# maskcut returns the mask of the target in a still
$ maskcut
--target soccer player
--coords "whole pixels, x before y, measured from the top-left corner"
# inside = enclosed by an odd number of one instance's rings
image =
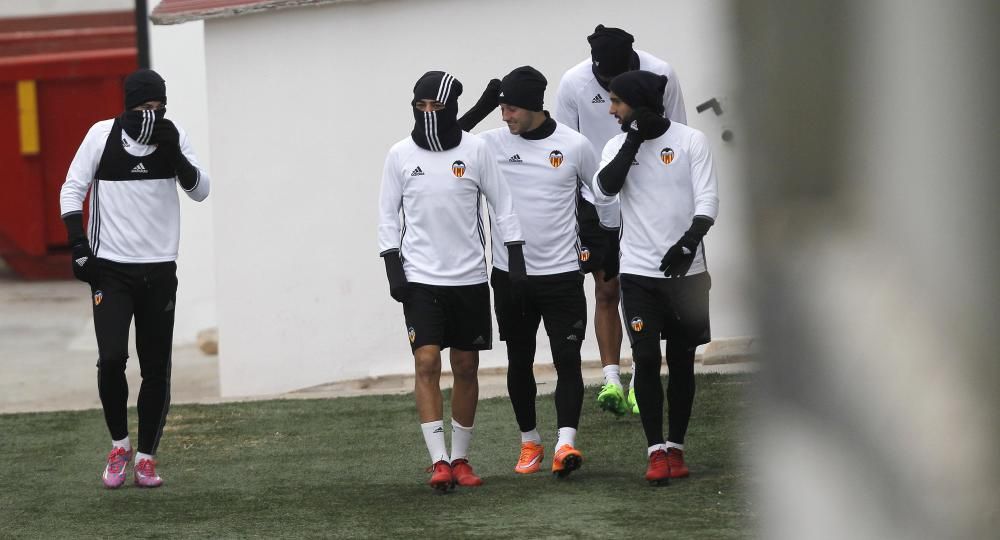
[[[202,201],[209,195],[209,177],[197,162],[186,133],[166,117],[166,83],[154,70],[142,69],[131,74],[124,80],[124,112],[116,118],[100,121],[90,128],[71,163],[60,196],[61,213],[72,249],[72,266],[75,277],[89,284],[93,300],[93,314],[98,350],[98,389],[112,445],[102,477],[105,487],[116,488],[124,483],[133,452],[127,426],[128,387],[125,372],[130,324],[134,317],[137,349],[142,379],[138,397],[138,452],[135,456],[134,481],[141,487],[159,487],[162,483],[154,458],[168,412],[170,397],[171,352],[177,282],[176,273],[180,220],[177,184],[194,201]],[[90,192],[88,233],[84,233],[82,204]]]
[[[588,39],[592,56],[565,72],[560,82],[553,116],[556,120],[578,131],[590,140],[597,155],[601,153],[608,140],[620,133],[618,126],[607,113],[609,84],[612,78],[627,71],[640,69],[664,75],[668,81],[662,100],[663,109],[672,121],[683,123],[687,122],[679,79],[670,64],[646,52],[633,49],[634,36],[623,30],[598,25]],[[595,292],[595,330],[606,382],[597,396],[602,409],[621,415],[630,410],[636,415],[638,411],[634,390],[625,396],[620,378],[620,358],[622,339],[621,319],[618,312],[620,283],[617,277],[619,262],[618,251],[619,233],[617,228],[609,230],[604,239],[587,239],[589,243],[598,246],[594,253],[603,260],[603,269],[594,272]]]
[[[415,397],[422,430],[432,464],[429,485],[442,491],[454,486],[479,486],[483,481],[475,474],[468,459],[478,396],[478,352],[492,347],[492,325],[485,258],[485,234],[481,218],[481,194],[486,195],[494,225],[508,253],[512,286],[519,291],[526,278],[521,229],[507,185],[484,141],[463,131],[457,125],[457,101],[463,85],[447,72],[429,71],[417,80],[413,93],[414,128],[410,135],[392,146],[386,157],[381,186],[378,234],[379,251],[384,260],[392,298],[402,303],[407,332],[415,362]],[[440,390],[441,350],[449,347],[454,383],[452,395],[452,446],[450,460],[444,437],[442,394]]]
[[[710,342],[709,307],[710,279],[702,240],[718,215],[717,179],[707,139],[702,132],[663,117],[662,97],[668,78],[646,71],[631,71],[614,78],[610,84],[610,112],[621,124],[623,132],[607,142],[593,186],[597,203],[619,198],[622,212],[621,267],[622,304],[635,364],[635,391],[648,447],[649,464],[645,478],[654,483],[689,475],[682,450],[695,394],[694,361],[696,346]],[[661,359],[659,340],[667,339],[666,357],[669,373],[667,392],[669,434],[663,437],[663,391],[660,381]]]
[[[536,420],[536,384],[533,371],[537,332],[540,322],[544,322],[557,375],[555,398],[558,431],[551,471],[559,477],[564,477],[581,466],[584,457],[574,445],[584,393],[580,351],[586,328],[586,309],[577,221],[577,195],[583,190],[585,200],[594,201],[589,186],[597,167],[596,156],[588,140],[577,132],[554,121],[542,107],[547,81],[541,73],[528,65],[514,69],[498,85],[490,84],[478,104],[499,102],[503,121],[508,125],[481,134],[508,182],[526,241],[524,253],[528,279],[522,300],[512,298],[507,258],[504,249],[494,250],[491,280],[495,295],[495,310],[501,338],[507,345],[508,366],[507,379],[508,392],[521,433],[521,451],[514,472],[528,474],[540,471],[544,451]],[[500,232],[495,227],[492,231],[493,246],[503,244]],[[467,121],[472,111],[462,118]]]

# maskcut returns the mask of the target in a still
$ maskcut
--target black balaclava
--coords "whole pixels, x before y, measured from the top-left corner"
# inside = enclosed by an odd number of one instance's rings
[[[124,99],[125,111],[120,115],[119,120],[124,131],[133,139],[142,144],[150,144],[153,126],[156,121],[163,118],[166,111],[165,107],[152,111],[134,111],[130,109],[150,101],[160,101],[165,106],[167,100],[165,82],[159,74],[149,69],[140,69],[127,76],[124,82]]]
[[[616,28],[609,28],[599,24],[587,39],[591,47],[592,69],[599,83],[607,89],[606,85],[601,79],[610,79],[627,71],[638,68],[632,45],[634,41],[634,37],[626,31]]]
[[[615,77],[610,83],[610,91],[633,109],[645,107],[662,116],[664,112],[663,97],[668,78],[665,76],[642,70],[629,71]]]
[[[529,110],[539,112],[543,110],[543,102],[547,81],[545,77],[537,70],[529,66],[523,66],[514,69],[501,80],[501,92],[499,96],[499,102]]]
[[[414,87],[414,98],[410,106],[415,106],[418,101],[425,99],[440,101],[446,105],[443,110],[431,112],[425,112],[414,108],[415,127],[411,133],[414,142],[423,149],[434,151],[444,151],[458,146],[461,141],[462,131],[457,122],[457,98],[462,94],[462,84],[450,74],[440,71],[429,71],[419,78]]]

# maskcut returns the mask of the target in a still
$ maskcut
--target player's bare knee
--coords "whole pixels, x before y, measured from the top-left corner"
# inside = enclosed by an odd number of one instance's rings
[[[595,289],[595,299],[598,309],[608,309],[608,307],[617,311],[620,298],[619,288],[616,281],[606,282],[598,279]]]

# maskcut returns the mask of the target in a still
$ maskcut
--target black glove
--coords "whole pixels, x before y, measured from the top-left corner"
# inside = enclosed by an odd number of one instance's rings
[[[642,141],[651,140],[660,137],[666,130],[669,126],[669,120],[646,107],[640,107],[633,110],[629,118],[629,122],[623,124],[623,130],[630,134],[635,133]]]
[[[519,310],[523,311],[525,292],[527,281],[526,266],[523,253],[523,244],[507,244],[508,251],[510,290],[512,300],[516,306],[519,306]]]
[[[491,79],[481,96],[474,106],[465,113],[458,121],[459,127],[464,131],[469,132],[499,106],[499,96],[501,92],[501,83],[500,79]]]
[[[171,120],[161,118],[154,123],[153,130],[150,139],[151,143],[157,145],[161,148],[172,150],[179,149],[179,133],[176,127]]]
[[[666,277],[682,277],[686,275],[692,264],[698,247],[706,233],[714,223],[713,219],[703,216],[695,216],[692,225],[682,236],[667,252],[662,259],[659,268]]]
[[[398,302],[403,303],[408,299],[412,290],[407,280],[403,267],[403,263],[398,250],[393,250],[382,255],[385,264],[387,276],[389,284],[390,296]]]
[[[604,281],[606,282],[615,278],[619,275],[620,267],[620,229],[608,230],[608,249],[604,257],[602,268],[604,272]]]
[[[638,132],[634,130],[626,130],[627,134],[625,140],[614,158],[598,172],[598,187],[605,195],[613,195],[620,192],[625,182],[628,173],[643,141]]]
[[[199,172],[184,155],[179,146],[179,133],[175,125],[169,119],[159,119],[154,124],[151,142],[157,144],[159,148],[168,153],[175,169],[175,173],[183,189],[190,191],[196,186],[199,176]]]
[[[91,284],[96,284],[96,259],[89,245],[88,241],[84,236],[76,239],[71,245],[72,259],[72,268],[74,277],[79,280]]]

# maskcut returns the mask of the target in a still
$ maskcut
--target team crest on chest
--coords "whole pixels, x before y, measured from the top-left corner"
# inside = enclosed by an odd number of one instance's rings
[[[457,160],[453,162],[451,168],[453,173],[456,177],[461,178],[464,176],[466,169],[466,165],[463,161]]]
[[[562,164],[564,159],[564,155],[558,150],[553,150],[549,155],[549,159],[550,163],[554,168],[558,168]]]
[[[661,160],[666,165],[671,164],[675,157],[674,149],[667,147],[662,149],[660,154]]]

